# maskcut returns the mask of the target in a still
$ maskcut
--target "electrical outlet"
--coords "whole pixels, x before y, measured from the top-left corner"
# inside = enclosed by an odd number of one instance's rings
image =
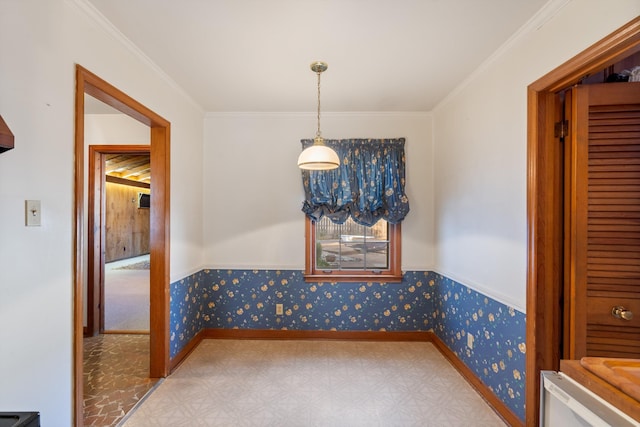
[[[283,315],[284,310],[283,309],[283,304],[276,304],[276,315]]]
[[[474,340],[474,336],[470,333],[467,333],[467,345],[469,349],[473,349]]]

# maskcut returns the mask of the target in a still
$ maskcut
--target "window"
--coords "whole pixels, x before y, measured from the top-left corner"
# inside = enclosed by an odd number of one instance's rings
[[[402,275],[400,268],[400,224],[393,225],[382,219],[370,227],[358,224],[350,218],[346,220],[344,224],[336,224],[326,217],[316,221],[307,217],[306,222],[306,257],[305,280],[310,281],[401,281]]]
[[[335,150],[341,160],[339,168],[331,170],[302,170],[302,183],[306,194],[302,209],[306,216],[305,281],[402,281],[401,262],[400,224],[409,211],[409,202],[405,192],[405,167],[404,138],[387,139],[357,139],[325,140],[326,144]],[[313,140],[301,140],[303,149],[312,144]]]

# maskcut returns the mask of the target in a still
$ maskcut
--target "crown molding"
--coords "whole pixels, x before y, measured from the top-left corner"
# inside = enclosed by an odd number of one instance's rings
[[[522,39],[526,36],[540,29],[572,0],[549,0],[534,16],[521,27],[504,43],[492,54],[475,70],[430,111],[434,112],[448,103],[473,82],[480,75],[509,51]]]
[[[69,4],[75,7],[100,27],[114,40],[119,43],[128,50],[143,63],[149,67],[154,72],[171,87],[180,94],[197,109],[204,114],[204,110],[202,106],[195,101],[186,91],[161,68],[128,38],[92,4],[86,0],[64,0]]]

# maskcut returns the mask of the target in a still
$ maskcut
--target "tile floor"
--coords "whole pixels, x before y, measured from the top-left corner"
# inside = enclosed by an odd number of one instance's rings
[[[171,426],[344,426],[348,427],[365,426],[505,426],[503,422],[431,343],[419,342],[277,341],[227,340],[209,339],[202,342],[177,370],[144,399],[123,421],[122,427]]]
[[[149,370],[149,335],[135,334],[108,334],[84,339],[84,426],[115,426],[154,385],[158,380],[148,378]]]

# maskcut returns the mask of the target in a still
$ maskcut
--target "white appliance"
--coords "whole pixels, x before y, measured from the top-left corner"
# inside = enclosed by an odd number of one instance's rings
[[[563,373],[552,371],[541,371],[540,421],[540,427],[580,427],[584,426],[603,427],[640,427],[640,423],[621,411]]]

